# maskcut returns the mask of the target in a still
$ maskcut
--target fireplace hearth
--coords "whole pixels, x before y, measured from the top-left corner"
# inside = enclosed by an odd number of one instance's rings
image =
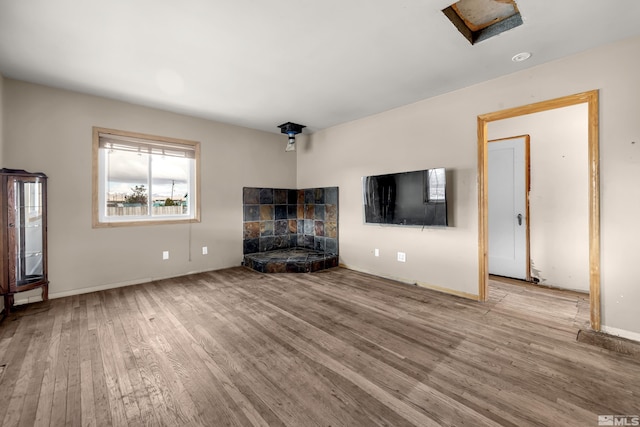
[[[245,187],[243,191],[243,265],[264,273],[286,272],[297,273],[312,272],[338,266],[338,187],[331,187],[304,189],[288,189]]]

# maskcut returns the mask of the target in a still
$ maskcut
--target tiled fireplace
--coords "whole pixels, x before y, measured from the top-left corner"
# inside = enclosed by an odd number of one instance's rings
[[[315,188],[298,190],[290,189],[244,187],[243,192],[243,249],[244,257],[243,264],[258,271],[265,272],[309,272],[338,266],[338,187]]]

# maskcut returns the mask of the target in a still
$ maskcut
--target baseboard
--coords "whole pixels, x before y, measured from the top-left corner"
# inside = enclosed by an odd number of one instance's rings
[[[135,280],[106,284],[84,288],[70,290],[68,291],[56,292],[52,292],[48,295],[50,299],[55,299],[84,294],[94,292],[108,290],[123,287],[141,284],[150,282],[154,280],[159,280],[161,279],[145,278],[141,278]]]
[[[632,356],[636,357],[640,357],[640,342],[625,338],[620,336],[612,335],[602,332],[598,332],[590,330],[580,330],[578,333],[576,338],[578,342],[594,345],[605,349]]]
[[[415,283],[421,287],[447,294],[456,296],[476,301],[479,301],[479,295],[473,294],[468,293],[438,286],[420,282]]]
[[[162,280],[202,273],[212,271],[211,269],[203,269],[205,270],[194,271],[171,276],[148,278],[141,278],[129,281],[120,282],[100,285],[60,292],[51,292],[51,284],[49,288],[49,299],[55,299],[101,291],[142,284],[154,281]],[[37,295],[15,300],[13,305],[19,305],[42,301],[41,295]],[[14,297],[18,297],[17,293]]]
[[[455,290],[452,289],[415,281],[388,275],[383,275],[357,267],[351,266],[346,264],[340,263],[340,267],[356,271],[391,280],[432,290],[439,292],[464,298],[476,301],[479,301],[479,296],[477,295]]]
[[[640,343],[640,333],[637,333],[620,329],[610,327],[602,325],[601,331],[610,335],[620,337]]]

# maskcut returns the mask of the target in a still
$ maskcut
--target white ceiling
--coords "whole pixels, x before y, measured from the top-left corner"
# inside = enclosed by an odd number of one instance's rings
[[[311,132],[467,86],[614,41],[640,35],[640,0],[516,0],[525,24],[472,47],[441,12],[452,0],[25,0],[0,0],[0,73],[6,77],[93,94],[172,111],[278,133],[277,125],[290,121],[306,125]],[[534,55],[524,63],[512,63],[511,56],[526,50]]]

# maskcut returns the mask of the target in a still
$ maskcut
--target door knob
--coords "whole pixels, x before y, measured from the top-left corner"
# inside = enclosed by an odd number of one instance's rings
[[[517,217],[518,221],[518,225],[522,225],[523,216],[522,214],[518,214]]]

